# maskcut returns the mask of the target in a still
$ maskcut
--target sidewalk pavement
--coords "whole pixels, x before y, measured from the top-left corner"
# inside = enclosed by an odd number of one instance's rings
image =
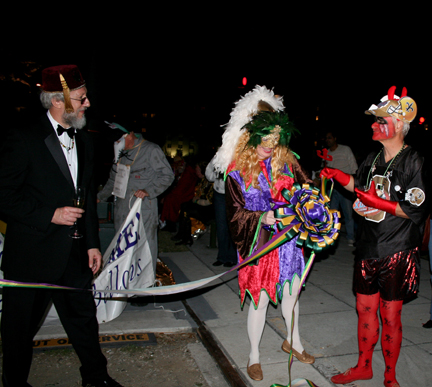
[[[246,373],[246,369],[250,347],[247,335],[246,324],[249,302],[241,311],[236,273],[229,273],[200,289],[171,296],[151,297],[148,306],[136,307],[129,304],[121,316],[113,321],[100,325],[100,335],[149,332],[158,333],[189,332],[198,328],[191,313],[196,315],[222,350],[234,370],[238,372],[245,386],[267,387],[277,382],[285,386],[289,383],[288,368],[288,355],[280,349],[287,332],[279,306],[269,306],[266,325],[260,347],[260,354],[264,380],[259,382],[251,380]],[[342,234],[333,252],[318,255],[300,298],[300,333],[305,350],[316,357],[314,365],[306,365],[294,359],[291,371],[291,379],[306,378],[320,387],[336,386],[330,381],[332,375],[342,372],[356,364],[358,352],[357,341],[357,317],[355,309],[355,297],[352,291],[353,259],[354,247],[349,247],[344,234]],[[403,341],[397,369],[397,377],[401,387],[425,386],[430,384],[432,379],[432,329],[422,329],[422,324],[429,320],[431,293],[429,263],[422,259],[420,294],[418,298],[404,305],[402,314],[403,328]],[[222,266],[215,267],[211,264],[216,260],[217,250],[209,248],[209,233],[205,233],[187,252],[161,253],[160,258],[172,271],[177,284],[209,277],[228,270]],[[354,382],[345,386],[376,387],[383,385],[385,366],[379,342],[373,357],[374,379]],[[42,326],[35,340],[65,337],[62,326]],[[207,380],[212,387],[235,385],[219,379],[215,376],[213,383],[210,376]],[[197,351],[197,363],[203,354]]]

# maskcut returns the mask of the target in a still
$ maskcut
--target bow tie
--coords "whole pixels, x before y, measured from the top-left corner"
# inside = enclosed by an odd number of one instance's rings
[[[60,125],[58,125],[57,130],[58,136],[61,136],[65,131],[71,139],[73,139],[75,134],[75,128],[71,127],[67,129],[64,128]]]

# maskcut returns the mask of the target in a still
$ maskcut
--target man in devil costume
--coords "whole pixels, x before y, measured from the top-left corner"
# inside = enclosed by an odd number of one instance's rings
[[[396,377],[396,366],[400,351],[402,338],[401,314],[403,301],[416,295],[419,287],[420,256],[419,250],[422,240],[425,221],[429,212],[430,174],[422,156],[405,143],[404,139],[417,112],[417,106],[413,99],[407,96],[405,87],[400,98],[395,95],[394,85],[378,106],[373,105],[364,113],[375,116],[372,139],[381,143],[383,147],[380,151],[369,154],[358,170],[356,176],[349,175],[337,169],[326,168],[321,172],[322,176],[334,179],[351,192],[355,191],[358,198],[353,207],[362,217],[359,224],[354,273],[354,290],[356,294],[356,306],[358,314],[358,334],[359,356],[357,365],[343,373],[333,376],[332,382],[338,384],[346,384],[356,380],[364,380],[373,378],[372,365],[372,355],[379,336],[378,308],[382,319],[381,345],[385,361],[384,385],[388,387],[399,387]]]

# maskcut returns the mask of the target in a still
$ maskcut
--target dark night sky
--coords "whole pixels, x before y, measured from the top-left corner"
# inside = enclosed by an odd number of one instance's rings
[[[102,121],[111,120],[114,113],[121,124],[145,111],[158,111],[157,135],[161,135],[165,132],[190,133],[212,143],[218,142],[222,133],[220,126],[228,122],[233,103],[256,84],[265,85],[283,96],[288,114],[294,120],[303,135],[292,144],[301,148],[313,142],[317,129],[336,128],[340,134],[340,142],[359,148],[359,152],[369,148],[371,119],[363,114],[372,103],[376,104],[392,84],[397,86],[398,94],[404,85],[419,107],[418,116],[425,116],[427,123],[432,117],[429,111],[431,83],[429,64],[426,60],[429,49],[422,46],[421,35],[398,33],[387,34],[382,28],[374,30],[372,20],[363,19],[361,23],[350,27],[351,19],[335,24],[326,19],[321,25],[310,23],[294,29],[288,22],[269,29],[268,22],[249,24],[247,29],[238,19],[236,32],[228,31],[222,20],[213,28],[204,21],[199,24],[183,21],[172,24],[165,20],[159,27],[148,27],[148,14],[142,23],[128,29],[122,24],[105,22],[98,34],[87,34],[87,29],[74,26],[74,31],[84,31],[66,44],[57,44],[66,36],[59,34],[55,50],[49,38],[43,44],[34,36],[34,41],[21,45],[18,51],[2,47],[1,51],[9,64],[21,60],[34,60],[43,67],[74,62],[78,65],[87,81],[92,103],[92,118]],[[240,89],[241,79],[245,76],[249,79],[246,89]],[[319,127],[314,120],[319,106]]]

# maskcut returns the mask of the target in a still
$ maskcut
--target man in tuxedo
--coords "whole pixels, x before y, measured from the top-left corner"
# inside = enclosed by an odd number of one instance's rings
[[[85,111],[90,106],[85,83],[78,68],[74,64],[46,68],[42,73],[41,103],[48,111],[28,127],[10,132],[0,151],[0,211],[8,217],[2,265],[5,279],[24,282],[49,283],[83,289],[90,289],[93,275],[99,271],[102,258],[99,248],[98,227],[95,191],[93,185],[93,148],[88,133],[81,129],[85,126]],[[4,288],[1,325],[3,353],[3,385],[7,387],[30,386],[27,382],[32,358],[32,341],[50,301],[54,304],[64,328],[82,364],[80,368],[83,386],[99,386],[122,387],[107,374],[107,361],[100,349],[95,304],[91,291],[75,291],[22,288]],[[84,209],[73,207],[74,192],[78,186],[84,188],[86,193]],[[76,221],[82,236],[81,240],[70,238],[71,228]]]

